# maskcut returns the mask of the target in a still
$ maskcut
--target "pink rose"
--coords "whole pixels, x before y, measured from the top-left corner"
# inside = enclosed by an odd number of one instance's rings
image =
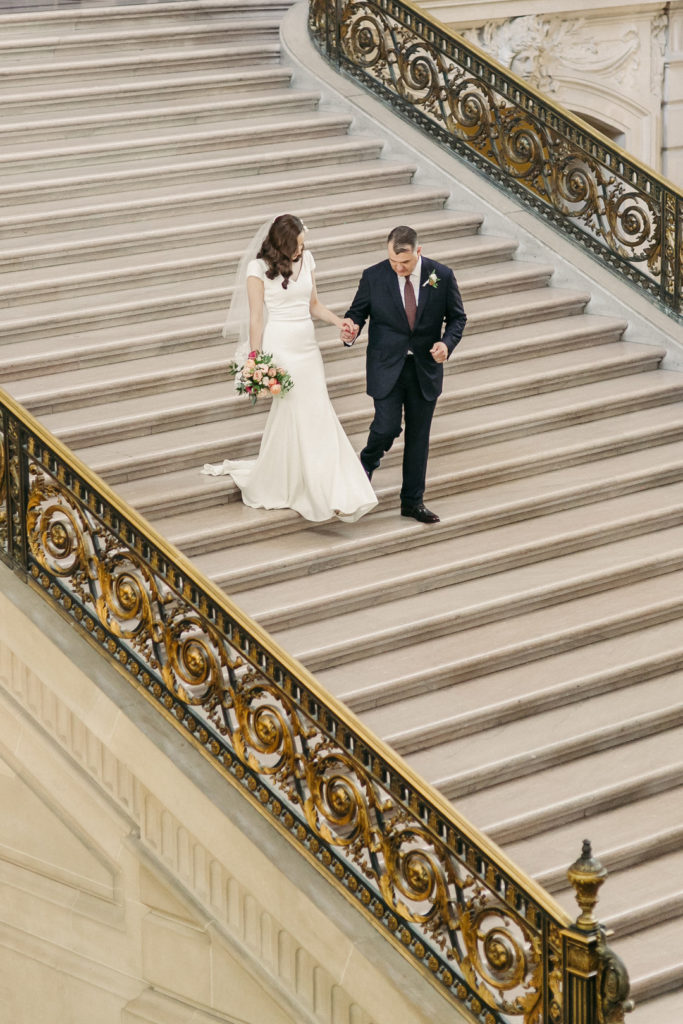
[[[249,354],[249,359],[255,359],[258,355],[259,354],[257,350],[252,350]]]
[[[255,365],[255,361],[251,358],[250,358],[245,361],[244,368],[247,369],[254,369]]]
[[[281,391],[281,385],[277,381],[273,381],[270,385],[270,390],[271,394],[279,394]]]
[[[253,373],[253,377],[254,381],[259,382],[261,381],[263,374],[262,370],[258,369],[255,369]]]
[[[267,372],[269,377],[274,377],[278,374],[276,368],[271,366],[272,367],[269,367]]]

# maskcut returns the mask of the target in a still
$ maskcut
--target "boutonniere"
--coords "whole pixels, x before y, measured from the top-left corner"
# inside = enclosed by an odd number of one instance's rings
[[[433,270],[425,282],[424,281],[423,287],[427,285],[433,288],[437,288],[440,280],[435,271]]]

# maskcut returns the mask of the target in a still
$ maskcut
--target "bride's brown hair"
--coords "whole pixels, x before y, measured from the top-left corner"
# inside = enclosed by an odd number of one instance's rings
[[[257,256],[265,261],[267,266],[266,276],[273,281],[280,274],[283,278],[282,288],[287,288],[292,272],[292,261],[297,249],[298,237],[304,229],[303,223],[298,217],[288,214],[284,214],[275,218],[269,229],[268,233],[262,244]]]

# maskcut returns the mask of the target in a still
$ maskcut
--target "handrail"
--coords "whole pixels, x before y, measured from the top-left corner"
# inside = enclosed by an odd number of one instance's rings
[[[467,1015],[483,1024],[602,1023],[627,1006],[628,981],[619,960],[604,946],[604,933],[592,916],[593,896],[603,877],[585,857],[573,867],[582,916],[575,926],[560,906],[378,739],[267,634],[9,395],[0,389],[0,557],[84,632],[90,640],[297,848]]]
[[[318,48],[334,67],[355,78],[444,145],[469,161],[505,190],[512,193],[663,308],[674,320],[683,321],[683,192],[581,120],[409,0],[310,0],[309,29]]]

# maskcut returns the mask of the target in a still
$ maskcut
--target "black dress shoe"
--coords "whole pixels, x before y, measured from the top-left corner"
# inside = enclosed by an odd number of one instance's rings
[[[405,517],[411,517],[422,523],[431,524],[440,522],[439,516],[427,509],[423,504],[415,506],[402,506],[401,511],[401,515]]]

